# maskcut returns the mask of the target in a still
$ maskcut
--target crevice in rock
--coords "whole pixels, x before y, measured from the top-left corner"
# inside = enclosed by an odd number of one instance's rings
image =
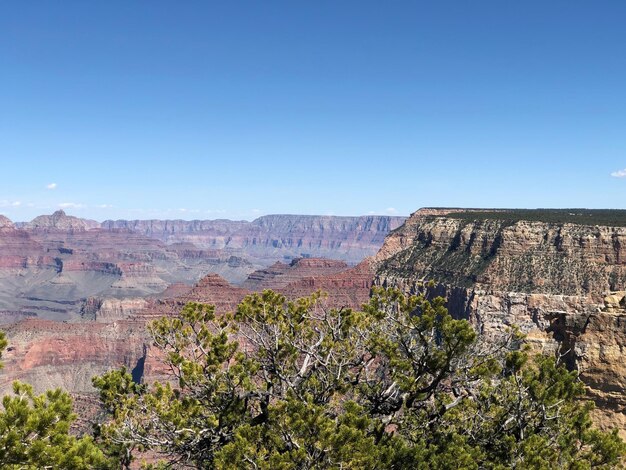
[[[132,369],[131,374],[133,382],[138,384],[142,382],[144,376],[145,362],[147,353],[147,349],[145,344],[143,350],[143,355],[139,358],[134,368]]]

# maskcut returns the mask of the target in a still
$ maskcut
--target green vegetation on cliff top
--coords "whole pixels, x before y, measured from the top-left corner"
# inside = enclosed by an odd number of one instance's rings
[[[618,209],[578,209],[574,208],[568,209],[459,209],[458,212],[451,212],[445,216],[448,217],[471,221],[478,220],[503,220],[509,222],[527,221],[560,224],[568,223],[582,225],[618,226],[622,227],[626,226],[626,210]]]

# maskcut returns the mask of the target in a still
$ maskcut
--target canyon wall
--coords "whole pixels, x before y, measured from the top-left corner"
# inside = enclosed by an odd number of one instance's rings
[[[389,231],[399,226],[404,219],[400,217],[377,216],[349,217],[282,215],[261,217],[252,222],[220,220],[206,221],[123,221],[109,221],[102,223],[70,216],[60,210],[50,215],[42,215],[29,222],[15,224],[5,217],[0,218],[0,323],[10,323],[21,319],[35,317],[60,321],[72,321],[80,314],[84,301],[92,297],[126,299],[160,295],[172,284],[192,285],[208,273],[218,274],[232,284],[241,284],[251,272],[268,267],[278,261],[288,263],[302,257],[324,256],[355,264],[377,251]]]
[[[387,216],[365,216],[351,217],[295,215],[269,215],[258,218],[251,222],[222,220],[207,221],[159,220],[128,220],[106,221],[101,224],[102,228],[109,231],[121,230],[139,233],[151,238],[156,238],[169,244],[187,242],[202,248],[224,249],[262,259],[274,259],[306,257],[323,257],[342,260],[355,264],[368,256],[374,255],[382,244],[387,233],[401,225],[406,218]]]
[[[33,384],[38,391],[61,386],[89,404],[93,401],[92,376],[124,364],[137,379],[159,376],[159,360],[151,355],[153,351],[146,329],[147,322],[164,315],[176,315],[188,301],[213,303],[220,313],[233,310],[245,295],[268,288],[275,289],[290,298],[307,295],[320,289],[328,291],[327,305],[358,308],[367,299],[373,279],[373,271],[368,263],[351,266],[377,251],[387,233],[402,223],[402,217],[375,217],[266,216],[253,221],[117,221],[100,224],[58,211],[26,223],[14,223],[0,216],[0,321],[10,343],[5,355],[6,366],[0,375],[0,390],[7,391],[12,381],[18,379]],[[313,256],[322,253],[339,259],[322,259]]]
[[[91,385],[91,377],[121,366],[126,366],[138,381],[159,378],[164,372],[157,351],[153,347],[146,328],[149,321],[165,316],[175,315],[190,301],[214,304],[219,315],[234,310],[246,295],[272,287],[291,299],[307,295],[321,289],[329,293],[324,301],[327,306],[358,308],[367,300],[373,280],[373,271],[367,261],[351,268],[341,261],[311,258],[294,260],[288,265],[281,265],[280,272],[268,277],[265,269],[253,273],[243,287],[233,286],[217,274],[208,274],[193,286],[173,285],[161,295],[144,298],[126,298],[122,299],[90,297],[81,304],[81,321],[63,322],[31,318],[4,326],[9,344],[4,357],[5,367],[0,375],[0,393],[6,393],[15,379],[32,384],[39,393],[49,388],[61,387],[69,391],[87,404],[93,401],[94,391]]]
[[[503,330],[513,324],[520,326],[535,349],[561,354],[569,367],[579,370],[590,396],[598,406],[596,414],[599,425],[626,430],[626,369],[623,358],[626,341],[626,314],[624,296],[626,285],[626,227],[559,222],[526,221],[500,216],[473,218],[470,212],[459,215],[459,211],[426,209],[415,212],[401,228],[389,235],[373,262],[376,270],[375,284],[398,287],[409,293],[421,292],[447,297],[451,313],[460,318],[466,318],[484,332]]]

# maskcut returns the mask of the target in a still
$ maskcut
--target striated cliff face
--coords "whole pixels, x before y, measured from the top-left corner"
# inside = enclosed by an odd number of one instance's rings
[[[93,393],[91,378],[95,375],[101,374],[115,367],[125,366],[140,378],[149,343],[144,322],[130,321],[119,321],[107,323],[66,323],[35,319],[31,319],[7,326],[5,330],[9,341],[9,346],[3,357],[5,367],[0,377],[0,392],[4,393],[9,390],[14,380],[20,380],[31,384],[40,392],[57,387],[61,387],[73,393]]]
[[[291,281],[283,287],[276,289],[288,297],[293,298],[305,296],[320,290],[327,294],[326,305],[337,308],[346,307],[359,310],[363,304],[368,302],[374,276],[374,270],[369,260],[365,260],[357,266],[337,272],[320,275],[307,275]]]
[[[109,221],[102,223],[70,216],[60,210],[50,215],[42,215],[27,223],[13,223],[5,217],[0,218],[0,323],[11,322],[21,318],[36,316],[45,319],[72,321],[78,316],[83,301],[90,297],[137,298],[158,295],[171,284],[180,283],[191,285],[209,273],[215,273],[233,283],[243,283],[249,274],[279,261],[290,262],[293,258],[323,256],[355,264],[378,250],[388,232],[401,224],[404,218],[381,216],[346,217],[282,215],[262,217],[252,222],[220,220],[206,221],[123,221]]]
[[[269,215],[257,219],[251,222],[222,220],[204,221],[160,220],[106,221],[100,225],[105,230],[122,230],[138,233],[170,243],[191,243],[201,248],[222,249],[262,259],[275,259],[308,256],[341,259],[351,263],[358,263],[365,257],[375,254],[388,233],[402,224],[405,217],[378,216],[343,217],[331,216],[285,215]]]
[[[278,262],[268,268],[253,272],[244,283],[243,287],[256,291],[270,289],[284,294],[289,298],[295,298],[305,296],[320,290],[328,295],[326,303],[333,307],[346,307],[358,309],[368,301],[371,287],[373,282],[374,272],[369,260],[365,260],[358,265],[351,268],[341,261],[317,258],[295,260],[288,264]]]
[[[484,331],[501,330],[512,324],[520,325],[534,348],[562,353],[569,367],[578,369],[598,407],[599,424],[626,430],[626,369],[622,356],[626,346],[626,304],[623,300],[626,283],[626,227],[587,225],[481,217],[475,220],[468,214],[461,218],[452,215],[450,210],[420,210],[412,215],[402,227],[390,234],[374,260],[377,285],[398,286],[408,292],[426,291],[430,295],[443,295],[448,298],[449,308],[454,315],[468,319]],[[424,284],[431,279],[436,285],[429,287]],[[611,297],[606,297],[614,291],[621,291]]]
[[[286,286],[291,282],[298,280],[304,277],[310,277],[334,274],[348,269],[348,265],[342,261],[317,258],[308,259],[300,258],[294,260],[289,264],[278,262],[265,269],[258,270],[250,274],[247,279],[243,284],[243,287],[253,290],[260,291],[267,289],[277,290]]]
[[[136,233],[168,243],[190,243],[202,248],[222,249],[227,245],[230,234],[242,229],[250,224],[246,221],[216,220],[195,220],[191,221],[181,220],[154,220],[109,220],[102,222],[101,228],[110,231],[123,231]]]

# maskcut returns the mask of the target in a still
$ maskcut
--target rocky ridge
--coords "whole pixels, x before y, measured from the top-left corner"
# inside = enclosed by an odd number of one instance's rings
[[[58,230],[62,231],[73,230],[87,230],[100,227],[100,224],[94,220],[84,219],[72,216],[68,216],[63,210],[59,210],[50,215],[42,215],[25,224],[21,227],[30,230]]]
[[[188,221],[178,220],[126,220],[106,221],[101,224],[102,229],[128,231],[145,235],[169,243],[191,243],[201,248],[223,249],[263,259],[272,259],[306,257],[324,257],[343,260],[355,264],[364,258],[375,254],[388,232],[400,226],[406,218],[387,216],[365,216],[351,217],[295,215],[268,215],[256,219],[251,222],[222,220],[205,221],[201,220]]]
[[[12,221],[5,216],[1,215],[0,216],[0,229],[11,229],[15,228],[15,226]]]

